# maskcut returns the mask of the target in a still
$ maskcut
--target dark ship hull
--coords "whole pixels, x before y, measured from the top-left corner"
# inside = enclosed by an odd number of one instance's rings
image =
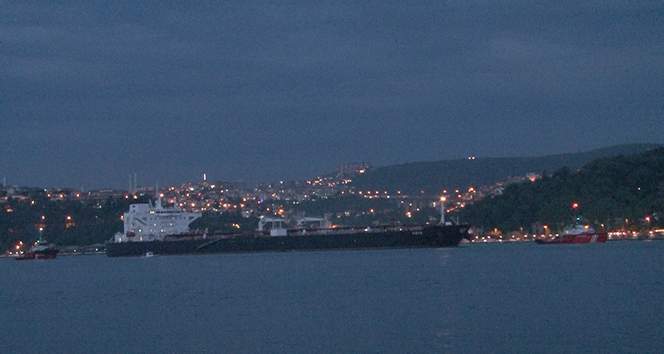
[[[465,225],[435,225],[418,227],[386,227],[375,229],[360,230],[356,229],[348,230],[331,230],[327,233],[323,232],[282,236],[268,236],[259,234],[210,237],[189,237],[185,239],[172,238],[164,241],[106,243],[106,253],[109,257],[128,256],[140,256],[148,254],[160,255],[194,254],[276,251],[312,250],[370,249],[393,248],[433,248],[457,246],[462,239],[467,237],[469,227]]]
[[[34,252],[30,251],[26,253],[19,255],[14,258],[17,260],[23,260],[46,259],[55,259],[59,251],[60,250],[54,249],[50,249],[46,250],[36,251]]]

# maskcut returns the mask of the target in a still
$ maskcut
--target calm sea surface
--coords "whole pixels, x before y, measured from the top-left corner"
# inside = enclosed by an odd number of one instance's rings
[[[645,242],[617,242],[600,245],[540,246],[532,244],[486,245],[441,249],[272,253],[198,256],[165,256],[113,259],[101,256],[61,257],[54,261],[17,261],[0,258],[0,352],[116,352],[285,352],[613,352],[664,352],[664,241]]]

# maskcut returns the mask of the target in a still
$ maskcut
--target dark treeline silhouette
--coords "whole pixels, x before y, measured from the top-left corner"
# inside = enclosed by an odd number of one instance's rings
[[[538,225],[547,225],[558,230],[570,223],[579,215],[584,222],[593,224],[597,226],[635,228],[660,225],[664,224],[664,147],[639,154],[600,159],[589,163],[577,171],[563,168],[533,183],[525,182],[508,186],[501,195],[485,199],[468,207],[460,213],[461,217],[474,225],[485,228],[492,228],[496,227],[505,231],[513,231],[521,228],[532,229]],[[576,202],[580,206],[575,210],[570,206]]]
[[[122,230],[122,221],[120,217],[128,208],[130,203],[141,202],[146,202],[147,198],[140,198],[136,200],[130,200],[123,198],[110,198],[98,201],[60,200],[49,200],[43,191],[36,191],[29,194],[27,199],[10,199],[0,214],[0,249],[4,250],[11,244],[19,240],[24,241],[34,241],[41,235],[39,229],[42,227],[41,236],[48,241],[61,245],[83,245],[101,243],[111,238],[114,233]]]
[[[553,171],[567,167],[575,170],[596,159],[640,153],[658,147],[653,144],[630,144],[614,146],[584,152],[530,157],[478,157],[474,159],[463,159],[436,161],[418,162],[374,168],[359,176],[353,180],[353,186],[359,190],[384,190],[393,191],[400,190],[409,194],[413,194],[423,192],[429,195],[437,195],[444,189],[465,188],[470,185],[477,186],[492,184],[514,176],[523,176],[530,172]]]

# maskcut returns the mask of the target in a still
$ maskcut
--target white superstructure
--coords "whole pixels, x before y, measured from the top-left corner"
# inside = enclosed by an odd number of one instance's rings
[[[563,233],[566,235],[579,235],[591,233],[595,233],[595,229],[588,225],[584,225],[576,224],[576,225],[566,228]]]
[[[185,233],[189,231],[189,225],[195,220],[201,217],[202,213],[188,212],[176,207],[167,208],[163,207],[159,198],[154,204],[148,203],[134,204],[130,205],[129,211],[124,213],[123,217],[124,223],[124,232],[115,234],[114,242],[148,241],[163,240],[165,236]]]
[[[269,232],[270,236],[287,236],[288,232],[285,219],[276,217],[267,217],[261,216],[259,220],[258,227],[258,232]]]
[[[289,234],[296,235],[304,235],[308,233],[308,231],[319,230],[327,230],[331,228],[331,224],[326,218],[312,217],[306,217],[296,218],[290,221],[295,222],[295,227],[289,230],[287,220],[280,217],[271,217],[261,216],[259,220],[257,232],[265,234],[269,234],[271,236],[288,236]]]

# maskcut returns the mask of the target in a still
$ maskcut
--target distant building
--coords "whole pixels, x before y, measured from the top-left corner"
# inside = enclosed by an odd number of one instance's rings
[[[365,173],[371,167],[369,163],[365,162],[355,162],[349,163],[344,164],[339,167],[337,172],[339,177],[344,176],[352,176]]]

